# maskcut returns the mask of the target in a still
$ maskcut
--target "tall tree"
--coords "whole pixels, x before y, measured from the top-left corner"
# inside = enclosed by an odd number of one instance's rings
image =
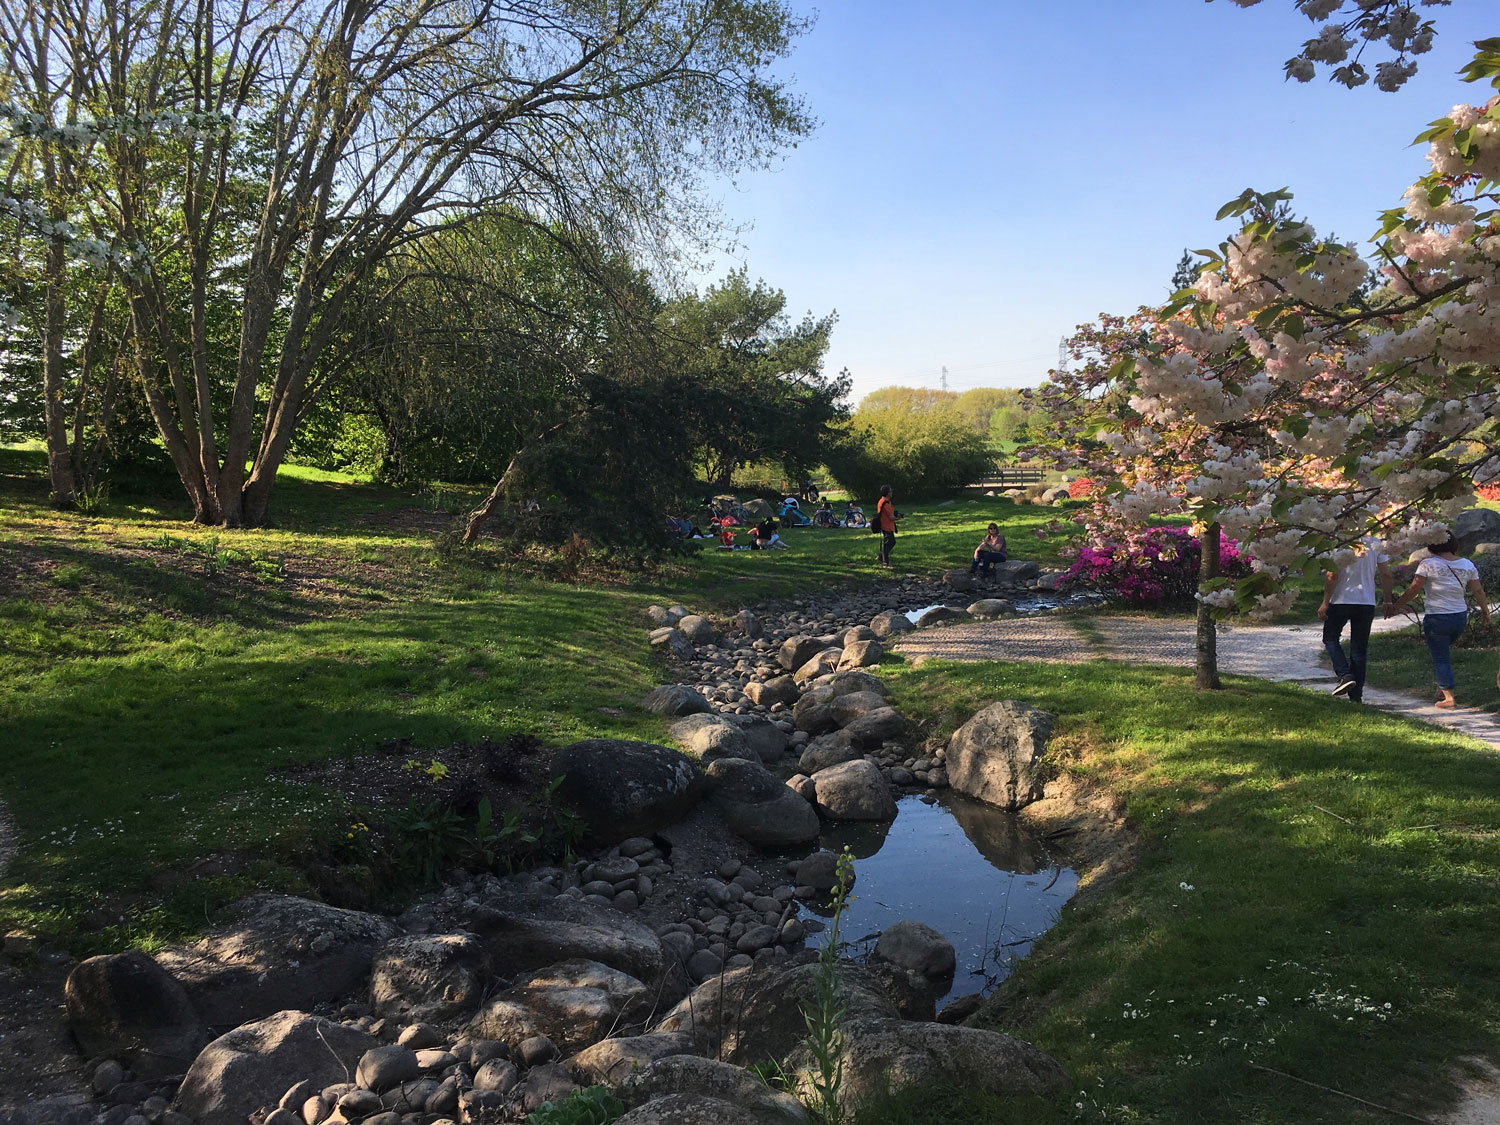
[[[138,379],[199,521],[235,525],[265,521],[275,476],[299,422],[342,371],[328,350],[346,306],[383,259],[466,211],[506,204],[609,244],[666,246],[712,233],[696,189],[702,174],[764,161],[811,126],[800,104],[767,70],[805,27],[776,0],[542,0],[538,3],[454,0],[292,0],[270,7],[176,0],[141,6],[62,0],[61,20],[91,35],[54,44],[58,72],[79,76],[93,119],[78,124],[98,144],[103,222],[112,238],[135,252],[128,278]],[[209,305],[223,298],[228,272],[239,308],[235,350],[221,367],[212,355]],[[21,27],[31,0],[0,0],[4,20]]]
[[[848,416],[844,400],[849,388],[848,376],[826,377],[821,369],[837,314],[816,318],[810,314],[795,323],[787,316],[785,295],[760,281],[751,286],[746,271],[738,270],[700,295],[692,293],[666,305],[658,321],[667,364],[693,378],[694,390],[679,408],[691,418],[693,439],[705,479],[716,488],[728,488],[736,469],[755,461],[775,461],[793,476],[817,464],[834,425]]]

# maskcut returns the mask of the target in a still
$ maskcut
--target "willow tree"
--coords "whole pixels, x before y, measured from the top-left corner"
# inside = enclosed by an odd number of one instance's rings
[[[776,0],[416,0],[283,0],[275,5],[178,0],[136,5],[110,0],[55,0],[43,17],[32,0],[0,0],[0,13],[12,29],[52,20],[78,31],[49,43],[53,74],[69,76],[88,115],[23,130],[18,142],[60,150],[88,144],[101,232],[129,252],[128,287],[138,382],[199,521],[232,526],[265,522],[276,473],[300,421],[341,372],[330,345],[347,303],[388,255],[473,211],[507,206],[613,245],[673,250],[713,232],[698,189],[703,176],[764,161],[811,127],[800,102],[766,72],[805,27]],[[211,347],[211,306],[228,300],[238,306],[233,349]]]

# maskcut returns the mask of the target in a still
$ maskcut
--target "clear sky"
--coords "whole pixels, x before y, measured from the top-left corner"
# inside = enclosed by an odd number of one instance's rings
[[[1100,312],[1126,312],[1163,299],[1183,248],[1216,245],[1232,228],[1213,219],[1220,205],[1247,187],[1294,190],[1294,207],[1320,230],[1363,242],[1427,164],[1410,138],[1458,101],[1481,101],[1492,90],[1456,79],[1477,38],[1500,34],[1500,2],[1471,0],[1425,10],[1437,21],[1438,43],[1399,93],[1283,81],[1281,65],[1315,29],[1287,0],[1267,0],[1248,11],[1224,0],[936,0],[827,0],[816,7],[818,22],[784,67],[822,124],[771,172],[749,174],[722,192],[726,218],[751,223],[738,256],[719,260],[717,272],[738,264],[787,294],[789,312],[839,313],[827,365],[854,376],[854,398],[891,383],[935,387],[945,365],[950,388],[1035,385],[1057,361],[1059,339]],[[796,10],[812,14],[813,4],[790,0]]]

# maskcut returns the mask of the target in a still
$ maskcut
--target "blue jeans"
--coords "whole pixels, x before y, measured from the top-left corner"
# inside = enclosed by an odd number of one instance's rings
[[[1467,611],[1452,613],[1427,613],[1422,620],[1422,630],[1430,655],[1436,680],[1439,687],[1451,691],[1455,685],[1450,656],[1451,645],[1464,631],[1467,621]]]
[[[1355,686],[1348,696],[1355,701],[1361,701],[1366,676],[1368,645],[1375,609],[1373,605],[1331,603],[1328,608],[1323,627],[1322,639],[1336,675],[1342,678],[1348,676],[1354,678]],[[1340,638],[1346,623],[1350,629],[1350,640],[1347,659]]]
[[[993,568],[993,564],[1007,561],[1007,554],[1003,551],[992,551],[980,550],[975,557],[969,573],[973,576],[977,571],[987,578],[991,573]]]

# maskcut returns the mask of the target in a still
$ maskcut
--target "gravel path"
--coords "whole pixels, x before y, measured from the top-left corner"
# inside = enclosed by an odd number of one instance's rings
[[[1049,615],[967,623],[923,630],[904,636],[894,648],[909,658],[925,657],[957,661],[1032,661],[1073,663],[1106,658],[1172,666],[1192,666],[1195,653],[1195,629],[1191,622],[1139,617]],[[1219,666],[1226,673],[1299,684],[1326,692],[1335,683],[1332,671],[1323,665],[1320,624],[1283,626],[1219,626]],[[1491,714],[1473,709],[1442,710],[1413,695],[1367,687],[1364,697],[1366,705],[1458,731],[1500,748],[1500,726]],[[1410,622],[1399,618],[1375,623],[1376,645],[1380,633],[1402,628]]]

